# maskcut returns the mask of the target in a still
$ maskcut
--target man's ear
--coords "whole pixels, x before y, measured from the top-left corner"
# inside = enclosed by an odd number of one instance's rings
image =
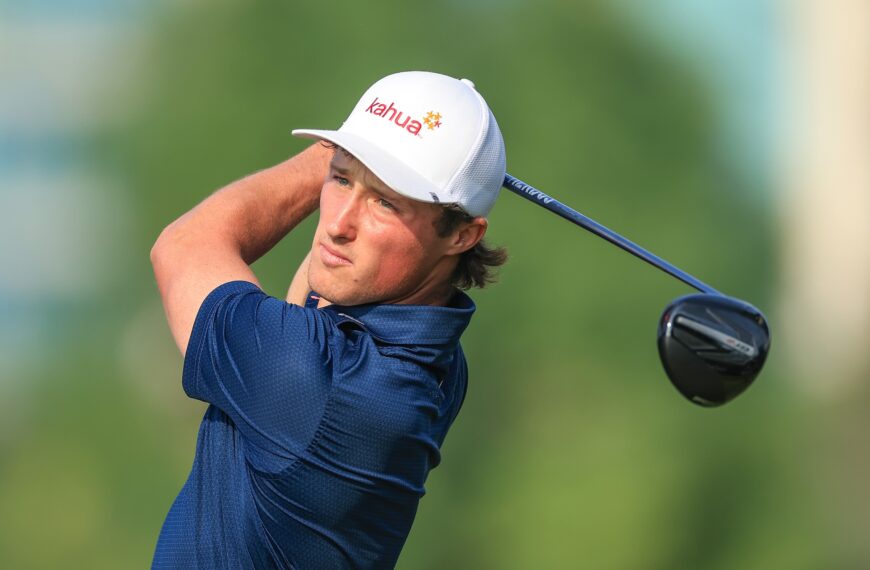
[[[484,236],[488,227],[487,219],[483,217],[476,217],[471,221],[462,225],[452,234],[450,246],[447,253],[450,255],[460,254],[474,247]]]

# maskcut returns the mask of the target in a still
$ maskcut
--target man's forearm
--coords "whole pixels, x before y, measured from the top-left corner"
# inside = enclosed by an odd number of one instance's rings
[[[245,263],[251,264],[267,252],[300,222],[317,209],[320,192],[333,151],[315,143],[303,152],[273,167],[254,173],[219,190],[168,226],[165,231],[182,236],[184,241],[220,242],[237,249]]]

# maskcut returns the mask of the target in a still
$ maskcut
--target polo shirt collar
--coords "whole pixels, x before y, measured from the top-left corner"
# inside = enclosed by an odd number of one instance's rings
[[[352,322],[360,326],[380,341],[391,344],[412,345],[442,345],[457,342],[468,325],[476,307],[470,297],[463,292],[457,290],[448,306],[411,305],[399,304],[367,304],[351,306],[329,305],[321,310],[332,312],[339,320],[339,324]]]

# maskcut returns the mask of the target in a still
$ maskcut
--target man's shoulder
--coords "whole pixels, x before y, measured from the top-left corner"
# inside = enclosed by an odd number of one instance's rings
[[[254,283],[243,281],[231,281],[218,286],[208,295],[200,308],[194,328],[194,339],[199,343],[210,342],[218,349],[232,350],[234,357],[245,357],[253,359],[274,358],[298,358],[305,353],[306,346],[312,348],[311,354],[320,356],[328,349],[329,339],[335,332],[335,321],[332,316],[321,311],[290,303],[269,295]]]

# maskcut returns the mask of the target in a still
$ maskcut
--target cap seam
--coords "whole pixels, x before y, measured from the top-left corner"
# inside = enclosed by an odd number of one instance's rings
[[[470,88],[476,98],[483,117],[483,124],[477,135],[466,156],[448,181],[445,186],[445,190],[453,194],[453,184],[460,173],[464,171],[466,167],[471,161],[475,153],[479,150],[481,143],[489,128],[490,118],[490,114],[487,106],[481,95],[474,89]],[[452,203],[462,203],[458,199]]]

